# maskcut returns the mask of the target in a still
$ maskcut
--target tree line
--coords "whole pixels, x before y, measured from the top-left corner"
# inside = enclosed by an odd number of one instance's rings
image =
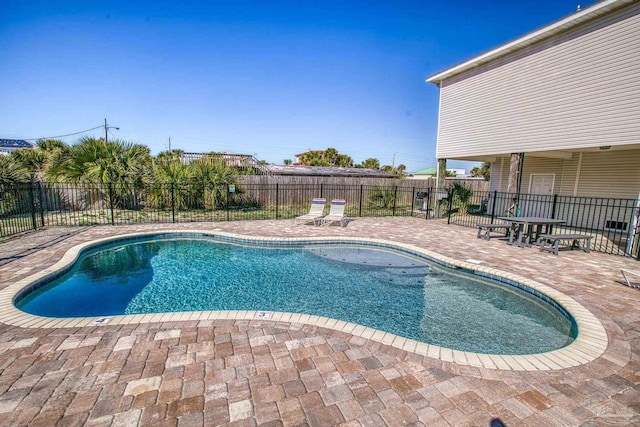
[[[404,175],[407,166],[401,164],[397,166],[386,165],[380,166],[379,160],[375,158],[369,158],[356,165],[353,160],[349,155],[339,153],[337,149],[331,147],[324,150],[309,150],[298,159],[303,165],[308,166],[346,167],[374,169],[382,170],[400,176]],[[283,164],[287,165],[293,162],[289,159],[285,159]]]
[[[406,167],[403,163],[397,166],[391,165],[380,165],[380,161],[375,158],[368,158],[360,163],[355,165],[352,158],[348,155],[340,153],[334,148],[328,148],[325,150],[309,150],[299,158],[300,163],[306,166],[354,167],[359,168],[376,169],[388,172],[401,177],[406,174]],[[482,177],[488,181],[490,177],[490,163],[484,161],[481,166],[472,168],[469,174],[473,177]],[[456,177],[455,173],[447,171],[446,177]],[[285,159],[283,164],[288,165],[292,164],[292,159]]]
[[[121,182],[136,183],[152,182],[157,183],[168,183],[205,182],[215,184],[231,184],[237,172],[226,165],[223,159],[207,157],[187,163],[181,162],[182,150],[164,151],[153,157],[147,146],[116,139],[107,142],[102,138],[84,137],[77,144],[69,145],[59,140],[51,139],[37,141],[33,149],[25,148],[18,149],[6,156],[0,156],[0,184],[4,185],[40,181],[80,184],[101,184]]]
[[[234,184],[235,178],[241,171],[226,164],[223,159],[209,156],[187,163],[181,161],[182,150],[163,151],[156,156],[151,156],[149,148],[144,145],[127,142],[118,139],[106,141],[102,138],[83,137],[77,144],[69,145],[59,140],[49,139],[37,141],[33,149],[24,148],[16,150],[7,156],[0,156],[0,185],[7,185],[40,181],[80,184],[100,184],[122,182],[140,186],[146,183],[196,183],[216,186]],[[350,156],[340,153],[334,147],[323,150],[309,150],[299,159],[303,164],[309,166],[324,166],[378,169],[400,176],[404,175],[406,168],[403,164],[396,166],[386,165],[380,166],[378,159],[369,158],[356,165]],[[481,167],[472,169],[472,176],[482,176],[488,180],[490,173],[490,163],[483,163]]]
[[[228,186],[236,184],[236,177],[243,171],[225,164],[224,159],[213,156],[204,156],[200,159],[186,163],[182,161],[182,150],[164,151],[153,157],[148,147],[117,139],[106,141],[102,138],[84,137],[77,144],[69,145],[59,140],[38,140],[33,149],[25,148],[16,150],[5,156],[0,156],[0,186],[42,182],[55,183],[66,183],[81,186],[109,187],[110,202],[119,207],[126,207],[135,204],[140,191],[144,191],[148,205],[159,207],[169,205],[186,206],[190,200],[202,200],[202,207],[215,207],[229,201],[226,194]],[[175,183],[180,185],[169,190]],[[235,198],[242,197],[238,193]]]

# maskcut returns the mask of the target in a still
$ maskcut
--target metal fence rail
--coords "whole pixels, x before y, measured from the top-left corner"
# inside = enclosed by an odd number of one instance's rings
[[[568,196],[500,193],[501,192],[477,192],[464,202],[454,195],[451,199],[444,199],[448,204],[442,211],[441,216],[446,216],[449,223],[473,228],[479,223],[499,223],[502,216],[536,216],[564,220],[566,224],[554,227],[565,233],[576,233],[592,235],[591,250],[614,255],[631,256],[640,260],[640,234],[639,201],[635,199],[622,199],[591,197],[574,197]]]
[[[308,212],[310,201],[315,197],[323,197],[327,199],[343,199],[347,201],[346,215],[351,217],[370,216],[420,216],[426,213],[421,199],[417,200],[417,195],[433,191],[426,188],[372,185],[280,184],[252,184],[229,186],[209,186],[202,184],[148,184],[141,186],[119,183],[103,185],[74,185],[62,183],[33,183],[0,188],[0,237],[6,236],[51,225],[90,225],[146,223],[272,219],[293,218]]]
[[[215,186],[195,183],[186,184],[166,183],[138,185],[119,183],[100,185],[75,185],[60,183],[35,183],[0,187],[0,237],[53,225],[93,225],[273,219],[288,219],[308,213],[310,201],[316,197],[347,200],[346,215],[350,217],[408,216],[430,219],[446,218],[448,224],[473,227],[482,222],[498,222],[500,216],[538,216],[564,220],[563,231],[592,234],[592,250],[605,253],[640,258],[640,239],[639,200],[625,199],[514,194],[473,190],[463,191],[452,186],[440,189],[390,185],[268,184],[245,184]]]

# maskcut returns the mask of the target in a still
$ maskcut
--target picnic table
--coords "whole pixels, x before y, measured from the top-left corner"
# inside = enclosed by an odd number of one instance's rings
[[[553,225],[560,225],[565,223],[565,220],[530,216],[532,217],[498,217],[498,219],[511,224],[508,244],[514,245],[519,247],[530,246],[538,241],[541,235],[546,234],[550,234]]]

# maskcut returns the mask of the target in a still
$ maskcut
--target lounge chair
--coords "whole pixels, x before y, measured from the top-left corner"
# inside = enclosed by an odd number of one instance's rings
[[[301,224],[306,224],[312,222],[315,224],[324,216],[324,212],[326,201],[326,199],[322,198],[314,198],[311,203],[311,206],[308,214],[300,216],[295,218],[296,225]]]
[[[335,199],[331,201],[330,210],[329,214],[321,219],[321,225],[327,225],[331,224],[335,222],[339,222],[341,227],[345,226],[347,222],[347,217],[343,214],[346,206],[346,201],[342,199]]]
[[[622,269],[621,272],[628,287],[640,289],[640,273],[633,272],[629,270]]]

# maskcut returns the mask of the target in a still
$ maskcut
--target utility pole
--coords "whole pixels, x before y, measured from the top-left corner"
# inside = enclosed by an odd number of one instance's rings
[[[392,167],[395,167],[395,153],[393,153],[392,163]]]
[[[105,140],[105,144],[109,143],[108,142],[108,129],[114,129],[119,130],[119,127],[109,127],[107,123],[107,119],[105,117],[104,122]]]
[[[171,138],[169,135],[168,142],[168,150],[170,154],[171,152]]]

